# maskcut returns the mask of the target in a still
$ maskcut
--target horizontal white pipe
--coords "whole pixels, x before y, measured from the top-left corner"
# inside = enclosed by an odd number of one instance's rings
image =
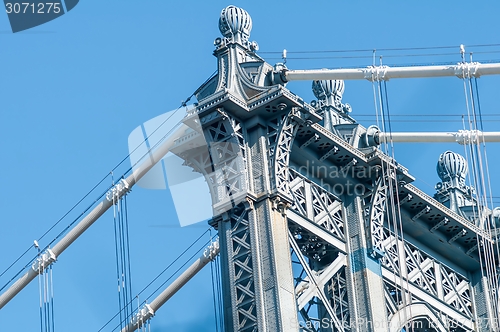
[[[370,81],[375,81],[388,80],[394,78],[415,78],[456,76],[462,78],[479,77],[485,75],[500,75],[500,63],[483,64],[479,63],[460,63],[456,65],[415,66],[405,67],[399,67],[377,66],[363,68],[345,69],[304,70],[291,70],[285,69],[282,74],[284,77],[285,81],[306,80],[355,80],[366,79]]]
[[[360,69],[343,69],[321,70],[285,70],[284,74],[286,81],[307,80],[313,81],[314,80],[354,80],[365,79],[364,67]]]
[[[500,132],[472,132],[467,132],[450,133],[446,132],[406,132],[384,133],[382,132],[378,133],[378,140],[380,143],[389,142],[433,142],[437,143],[444,142],[457,142],[460,144],[475,144],[485,142],[500,142]]]
[[[59,241],[55,245],[52,249],[52,252],[56,258],[65,250],[97,220],[102,215],[113,205],[113,201],[105,198],[90,212],[72,229]],[[138,181],[159,161],[165,156],[174,144],[176,139],[183,134],[188,127],[182,123],[177,131],[167,139],[138,167],[124,180],[128,185],[129,189]],[[31,268],[0,296],[0,309],[4,306],[36,277],[40,273],[54,261],[52,261],[38,269]],[[126,193],[126,191],[121,193],[120,197]]]
[[[179,290],[211,261],[214,260],[220,251],[218,239],[217,241],[212,243],[198,259],[189,267],[159,295],[149,304],[144,307],[138,312],[127,326],[120,331],[122,332],[133,332],[140,328],[152,317],[153,317],[157,310],[164,304]]]

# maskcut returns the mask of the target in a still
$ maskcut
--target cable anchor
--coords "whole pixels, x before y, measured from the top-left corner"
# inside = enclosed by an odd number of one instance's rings
[[[371,82],[373,82],[388,81],[389,79],[387,76],[387,71],[389,67],[385,65],[382,65],[378,66],[368,66],[368,67],[364,69],[363,68],[364,78]]]
[[[207,259],[211,261],[215,259],[219,253],[219,241],[217,240],[213,242],[207,247],[206,247],[203,253],[203,256]]]
[[[154,316],[155,312],[154,311],[149,304],[144,304],[144,306],[138,310],[139,311],[135,313],[130,322],[130,325],[138,328],[142,327],[144,323]]]
[[[45,269],[57,260],[56,256],[51,249],[47,248],[44,252],[39,255],[32,265],[32,269],[36,272],[38,273],[42,273]]]
[[[457,143],[461,145],[466,145],[477,144],[479,141],[479,136],[480,138],[482,136],[482,132],[478,130],[459,130],[458,133],[454,133],[454,137],[455,137]]]
[[[455,76],[456,76],[463,79],[465,78],[469,79],[473,77],[478,78],[480,77],[479,71],[479,67],[480,63],[476,62],[462,62],[453,67],[454,68]]]
[[[115,204],[117,204],[120,199],[130,191],[130,186],[126,180],[122,179],[106,193],[106,199],[111,202]]]

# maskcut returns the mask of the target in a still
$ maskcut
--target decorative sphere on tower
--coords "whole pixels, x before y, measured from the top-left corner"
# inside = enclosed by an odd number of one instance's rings
[[[241,42],[244,41],[248,41],[252,27],[252,21],[250,15],[244,9],[231,5],[222,10],[220,15],[219,24],[219,29],[223,36],[230,39]]]
[[[344,93],[345,85],[343,80],[320,80],[318,81],[313,81],[312,85],[312,89],[315,96],[319,99],[323,99],[335,101],[341,101],[343,93]]]
[[[453,180],[458,180],[457,185],[464,185],[466,176],[468,171],[468,167],[467,162],[464,157],[459,154],[455,153],[451,151],[446,151],[440,155],[437,165],[437,172],[442,181],[450,182],[454,182]]]

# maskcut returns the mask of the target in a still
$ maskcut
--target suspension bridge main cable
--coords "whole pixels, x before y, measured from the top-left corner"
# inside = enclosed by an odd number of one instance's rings
[[[166,289],[159,296],[154,299],[149,303],[150,307],[155,312],[178,290],[174,289],[174,291],[164,295],[169,289],[174,286],[174,288],[180,289],[190,278],[186,280],[182,280],[179,284],[175,286],[173,285],[181,279],[183,275],[190,271],[187,270],[193,269],[194,266],[199,266],[203,267],[204,265],[199,262],[200,258],[192,265],[177,279]],[[202,251],[207,249],[207,245],[214,242],[210,239],[199,249],[194,253],[178,268],[143,301],[142,304],[143,305],[147,304],[148,300],[150,299],[161,289],[175,276],[195,257]],[[142,321],[136,323],[132,322],[132,315],[126,317],[125,323],[127,324],[121,331],[125,331],[129,332],[131,330],[130,328],[148,320],[151,318],[154,313],[148,313],[149,318],[142,318]],[[123,322],[122,321],[111,331],[115,331],[117,328],[121,327]],[[210,259],[207,256],[206,259]]]
[[[144,139],[140,144],[131,151],[119,162],[114,166],[112,170],[108,173],[100,180],[76,203],[61,217],[36,240],[38,243],[48,234],[77,207],[109,177],[111,173],[112,173],[126,161],[130,158],[131,154],[133,153],[148,141],[149,138],[159,130],[173,116],[183,107],[185,107],[187,103],[194,96],[216,75],[217,71],[216,69],[203,84],[181,103],[181,105],[175,110],[148,135]],[[77,217],[45,247],[41,250],[45,250],[58,239],[83,215],[98,201],[100,200],[111,187],[108,187],[98,198],[91,203],[91,205],[84,209],[82,213]],[[0,274],[0,278],[7,272],[29,252],[34,247],[33,243]],[[0,289],[1,292],[7,286],[28,267],[29,267],[37,256],[35,255],[21,270],[4,285]],[[153,147],[140,158],[138,162],[148,155]],[[131,166],[124,175],[128,174],[132,170]],[[165,136],[169,134],[168,132]]]
[[[135,297],[136,298],[141,295],[157,280],[166,272],[180,259],[197,243],[212,229],[208,228],[200,235],[185,249],[168,265],[152,280],[145,286],[139,291]],[[105,323],[98,331],[99,332],[101,331],[115,319],[124,310],[122,306],[119,312],[118,312]],[[125,303],[125,305],[129,305],[134,300],[132,299],[129,303]],[[145,303],[146,302],[142,302],[141,305]],[[130,318],[131,317],[127,317],[123,319]]]
[[[179,272],[195,257],[210,243],[210,239],[209,241],[205,242],[203,246],[196,252],[193,254],[179,267],[161,284],[142,302],[142,305],[146,304],[150,298],[162,288]],[[132,315],[131,315],[127,317],[126,318],[127,321],[121,322],[111,331],[115,331],[117,328],[121,327],[122,323],[128,324],[127,323],[132,317]]]
[[[127,172],[128,176],[122,181],[122,185],[113,187],[112,195],[118,195],[120,199],[124,195],[159,161],[163,158],[175,141],[176,137],[167,138],[171,131],[168,132],[156,145],[147,151],[145,155],[150,155],[150,158],[144,160],[142,164],[134,170],[132,166]],[[112,206],[112,200],[106,199],[102,199],[98,205],[90,212],[74,227],[61,239],[57,242],[53,248],[46,247],[45,251],[51,251],[48,260],[43,263],[47,266],[53,263],[61,253],[65,250],[89,227],[106,211]],[[0,295],[0,309],[6,304],[18,293],[37,276],[38,272],[33,269],[29,269],[26,273],[10,286],[4,293]],[[207,84],[216,72],[187,99],[188,100]],[[182,124],[177,128],[177,132],[182,132],[188,128],[186,125]],[[186,105],[184,101],[177,110]],[[75,220],[71,226],[67,226],[67,230],[77,221]],[[150,150],[157,148],[152,154]]]

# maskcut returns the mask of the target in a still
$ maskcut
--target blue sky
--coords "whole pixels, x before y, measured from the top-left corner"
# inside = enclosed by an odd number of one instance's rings
[[[254,20],[251,38],[259,43],[261,56],[272,64],[280,61],[279,52],[285,48],[289,51],[288,67],[292,69],[329,68],[371,65],[370,52],[352,52],[339,54],[358,58],[332,58],[340,53],[293,53],[299,51],[362,50],[456,45],[456,49],[440,49],[417,51],[376,51],[386,64],[424,64],[460,61],[459,44],[465,44],[467,52],[474,51],[474,59],[500,62],[500,47],[471,47],[467,45],[500,44],[499,5],[493,2],[378,1],[314,1],[232,1],[82,1],[69,13],[47,24],[16,34],[11,33],[6,13],[0,16],[0,56],[2,72],[0,82],[0,253],[0,273],[22,253],[128,154],[127,139],[132,130],[149,119],[176,108],[216,70],[216,60],[212,55],[214,38],[219,37],[218,22],[220,10],[231,3],[246,9]],[[107,213],[65,252],[54,266],[55,319],[57,331],[96,331],[117,312],[113,226],[113,214]],[[135,188],[128,198],[131,235],[132,292],[137,293],[206,229],[205,225],[179,226],[167,191],[157,191]],[[462,80],[455,78],[396,80],[388,82],[389,103],[392,115],[419,115],[404,122],[393,121],[393,131],[454,131],[462,128],[459,115],[466,113]],[[152,321],[152,331],[214,331],[210,272],[207,268],[167,303]],[[416,185],[429,194],[434,194],[433,185],[439,181],[434,168],[440,153],[449,150],[464,152],[460,145],[424,144],[404,144],[395,147],[396,158],[417,178]],[[36,331],[39,327],[38,286],[35,281],[0,311],[0,330]],[[371,82],[347,82],[343,101],[351,104],[353,117],[366,126],[374,123],[375,113]],[[482,113],[491,115],[484,124],[486,131],[500,131],[499,95],[500,77],[484,77],[479,80]],[[310,82],[292,82],[287,87],[307,100],[313,100]],[[498,169],[500,145],[489,144],[487,149],[491,173]],[[70,222],[70,217],[39,242],[43,247]],[[500,174],[491,174],[494,196],[499,196]],[[2,286],[21,266],[17,266],[0,278]],[[20,261],[23,266],[37,253],[33,249]],[[403,54],[454,53],[449,55],[399,56]],[[131,165],[126,162],[113,173],[118,176]],[[425,114],[449,114],[453,117],[429,117]],[[90,202],[101,193],[90,194]]]

